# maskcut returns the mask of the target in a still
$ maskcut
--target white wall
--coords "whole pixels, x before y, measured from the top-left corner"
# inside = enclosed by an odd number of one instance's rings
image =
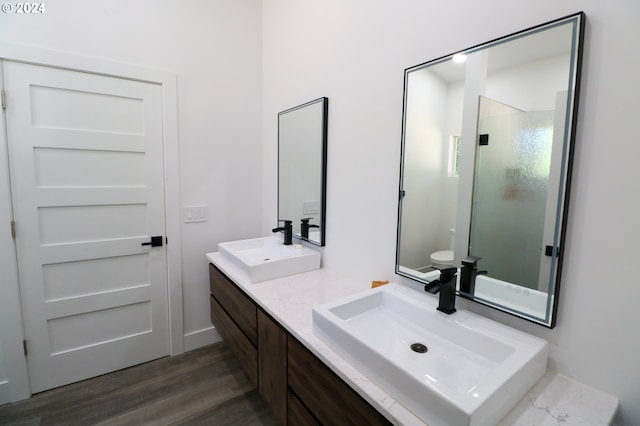
[[[4,352],[2,346],[2,340],[0,340],[0,405],[11,401],[9,389],[8,385],[9,383],[8,376],[6,372],[4,357]]]
[[[449,231],[456,228],[456,218],[459,180],[459,176],[449,176],[448,170],[444,170],[442,195],[441,214],[441,218],[447,218],[448,222],[442,222],[446,225],[441,227],[438,241],[441,246],[450,248],[452,240]],[[464,93],[464,81],[450,83],[448,86],[447,95],[446,116],[447,118],[445,135],[452,136],[461,136]],[[446,152],[442,159],[443,164],[450,161],[449,152]]]
[[[269,233],[276,219],[277,112],[324,95],[330,98],[327,239],[323,265],[358,280],[393,279],[400,142],[403,72],[407,67],[580,10],[587,13],[587,35],[571,205],[558,326],[553,331],[479,306],[473,308],[508,324],[548,339],[552,346],[550,365],[566,374],[620,398],[623,404],[618,424],[640,424],[640,373],[636,307],[640,292],[635,270],[640,224],[637,220],[640,197],[632,174],[640,154],[640,145],[634,142],[634,123],[640,113],[637,97],[640,92],[639,3],[635,0],[604,2],[597,0],[525,0],[518,2],[499,0],[442,2],[424,0],[299,2],[294,0],[136,1],[117,0],[101,1],[66,0],[48,3],[44,16],[0,15],[0,40],[31,45],[174,71],[178,76],[178,96],[182,205],[203,204],[210,206],[208,223],[183,226],[185,328],[188,334],[208,327],[207,276],[203,253],[214,250],[217,242]]]
[[[41,15],[24,15],[0,14],[0,41],[33,46],[175,72],[178,80],[178,116],[180,155],[180,188],[182,205],[205,205],[209,207],[209,222],[184,225],[182,227],[185,344],[186,350],[211,337],[208,296],[208,271],[204,253],[214,251],[218,242],[260,235],[261,228],[261,93],[261,0],[194,0],[187,2],[148,0],[132,2],[125,0],[94,1],[65,0],[45,4],[47,10]]]
[[[447,84],[428,69],[411,72],[407,77],[407,84],[410,89],[406,104],[406,122],[404,132],[404,162],[403,189],[406,193],[403,200],[400,264],[411,269],[417,269],[430,265],[430,254],[440,250],[449,249],[447,239],[442,245],[438,244],[439,230],[451,228],[447,218],[443,218],[441,206],[431,200],[442,200],[443,181],[446,177],[446,162],[441,162],[448,150],[447,143],[446,122]]]
[[[569,66],[571,59],[569,55],[562,55],[502,70],[488,74],[486,85],[486,96],[500,102],[527,112],[534,111],[553,110],[555,106],[555,96],[557,92],[566,91],[568,86]]]
[[[598,0],[527,0],[516,2],[501,0],[443,2],[416,0],[389,2],[327,0],[320,2],[301,2],[294,0],[271,0],[263,2],[264,90],[264,232],[272,225],[275,217],[275,166],[276,144],[275,121],[277,111],[320,96],[330,98],[327,222],[327,243],[323,258],[324,266],[358,280],[399,279],[394,274],[398,172],[401,127],[403,69],[485,41],[582,10],[587,14],[586,42],[565,263],[557,327],[551,330],[473,304],[473,309],[550,341],[550,366],[582,382],[621,398],[622,407],[617,424],[640,425],[640,366],[640,341],[637,337],[637,307],[640,291],[635,265],[638,252],[640,195],[633,175],[640,153],[634,125],[640,113],[640,79],[640,25],[640,4],[635,0],[618,0],[612,3]]]
[[[11,401],[11,394],[9,388],[9,379],[6,368],[5,355],[3,348],[2,339],[0,337],[0,405]]]

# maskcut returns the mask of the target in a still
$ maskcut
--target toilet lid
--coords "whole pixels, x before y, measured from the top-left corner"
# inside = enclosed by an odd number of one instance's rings
[[[454,259],[454,255],[453,251],[449,250],[444,250],[446,251],[439,251],[432,254],[431,255],[431,261],[435,263],[445,264],[450,263],[452,263]]]

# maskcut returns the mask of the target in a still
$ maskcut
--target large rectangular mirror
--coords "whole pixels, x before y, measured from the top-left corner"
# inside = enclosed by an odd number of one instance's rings
[[[327,135],[328,98],[323,97],[278,113],[278,221],[292,221],[293,229],[293,236],[320,246],[325,246],[326,186]]]
[[[459,295],[549,327],[554,327],[560,283],[577,109],[584,21],[584,15],[579,13],[409,68],[405,72],[405,82],[396,273],[426,283],[438,277],[437,267],[458,265],[468,256],[480,257],[477,268],[488,272],[477,276],[474,292],[458,291]]]

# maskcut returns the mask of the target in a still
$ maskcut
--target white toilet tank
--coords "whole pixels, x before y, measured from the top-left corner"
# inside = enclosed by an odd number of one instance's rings
[[[449,250],[445,250],[436,252],[431,254],[430,258],[431,264],[444,265],[449,265],[453,264],[454,258],[454,251],[453,251],[455,243],[455,228],[449,228]]]

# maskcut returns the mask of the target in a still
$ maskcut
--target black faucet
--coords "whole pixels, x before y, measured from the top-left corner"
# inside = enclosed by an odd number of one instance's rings
[[[438,310],[447,314],[451,314],[456,312],[455,304],[456,280],[457,267],[446,267],[441,269],[439,268],[441,276],[437,279],[430,282],[425,285],[425,291],[434,294],[439,293],[439,303]]]
[[[292,236],[293,232],[292,221],[290,220],[279,220],[279,222],[283,222],[285,226],[281,227],[273,228],[272,232],[277,232],[284,231],[284,245],[291,245],[292,243]]]
[[[311,224],[308,222],[313,218],[302,218],[301,221],[301,237],[307,239],[309,238],[309,229],[312,228],[319,228],[319,225]]]
[[[475,291],[475,284],[477,275],[487,274],[487,270],[481,271],[477,270],[477,262],[482,258],[474,256],[468,256],[461,261],[462,264],[460,282],[460,292],[464,295],[473,296]]]

